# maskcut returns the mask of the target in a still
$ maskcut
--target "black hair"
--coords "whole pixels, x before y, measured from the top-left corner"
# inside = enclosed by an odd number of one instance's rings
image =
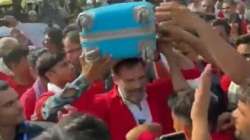
[[[67,116],[68,120],[62,125],[59,124],[52,128],[44,132],[37,138],[34,140],[45,140],[43,139],[50,140],[110,140],[110,134],[104,122],[101,120],[93,116],[86,114],[83,115],[79,113],[78,115],[71,116]]]
[[[185,120],[185,122],[191,125],[192,124],[191,115],[191,111],[194,100],[194,91],[190,92],[180,93],[179,94],[177,93],[170,96],[168,100],[168,104],[171,110],[176,116],[180,117]],[[208,119],[209,123],[212,127],[212,130],[216,125],[218,116],[219,116],[218,102],[214,96],[212,96],[209,107],[208,115]]]
[[[218,19],[214,19],[216,20],[212,21],[212,26],[222,26],[225,30],[226,33],[229,37],[231,29],[231,28],[227,21],[226,20]]]
[[[74,31],[79,33],[81,30],[77,24],[73,23],[74,24],[70,24],[66,26],[63,30],[63,36],[65,37],[66,36],[68,32]]]
[[[37,49],[30,50],[30,52],[28,56],[27,56],[29,63],[33,69],[34,68],[36,67],[36,62],[41,55],[46,52],[47,52],[47,49],[45,48],[35,48]]]
[[[59,62],[63,60],[64,58],[64,54],[62,53],[58,53],[46,52],[42,54],[38,59],[36,63],[36,70],[38,71],[38,75],[42,77],[43,77],[48,80],[48,77],[45,76],[46,72],[47,72],[55,65]]]
[[[64,128],[70,137],[74,138],[75,139],[94,140],[110,140],[110,134],[107,128],[107,127],[103,121],[93,116],[86,114],[85,115],[81,115],[81,116],[74,119],[69,123],[64,126]]]
[[[5,64],[10,68],[11,68],[11,64],[18,64],[20,62],[21,58],[26,57],[28,55],[29,51],[28,49],[24,48],[23,49],[20,45],[20,47],[16,47],[14,48],[10,51],[2,54],[2,57]]]
[[[236,46],[240,45],[241,44],[249,44],[250,46],[250,35],[248,34],[244,34],[246,35],[243,35],[237,38],[235,42]]]
[[[62,42],[63,36],[62,30],[58,28],[52,27],[50,27],[46,29],[45,34],[46,34],[50,37],[50,41],[58,47],[59,47],[63,46]]]
[[[71,42],[75,43],[80,44],[80,39],[79,32],[75,31],[69,31],[65,36],[64,38],[68,38]]]
[[[121,69],[122,68],[124,67],[131,68],[140,63],[144,65],[145,65],[145,62],[140,58],[127,58],[129,59],[125,59],[120,61],[114,65],[112,69],[114,73],[115,74],[119,74],[119,73]]]

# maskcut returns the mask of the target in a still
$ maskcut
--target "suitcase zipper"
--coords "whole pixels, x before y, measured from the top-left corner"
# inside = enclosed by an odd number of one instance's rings
[[[84,42],[90,41],[93,42],[98,41],[109,40],[123,38],[131,37],[140,36],[148,34],[152,34],[152,36],[155,32],[155,28],[156,27],[152,26],[147,28],[133,29],[125,29],[117,31],[109,32],[104,32],[94,33],[86,35],[82,34],[84,33],[80,33],[81,35],[81,41]]]

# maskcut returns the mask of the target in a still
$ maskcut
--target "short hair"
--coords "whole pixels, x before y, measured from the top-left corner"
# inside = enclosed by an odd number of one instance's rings
[[[10,68],[10,65],[14,63],[14,64],[18,64],[20,61],[22,57],[26,57],[28,55],[29,51],[28,49],[21,46],[18,41],[14,38],[9,37],[5,37],[1,39],[0,40],[0,55],[3,59],[4,63]]]
[[[36,66],[36,62],[41,55],[46,52],[47,52],[47,49],[45,48],[35,48],[37,49],[30,50],[30,52],[27,58],[28,58],[29,63],[32,68],[35,68]]]
[[[105,124],[102,120],[90,115],[86,114],[85,114],[78,117],[74,118],[71,122],[67,124],[63,127],[70,137],[74,138],[75,139],[94,140],[110,140],[110,134]]]
[[[68,38],[70,41],[71,42],[78,44],[80,44],[80,39],[79,32],[75,31],[69,31],[65,36],[64,38]]]
[[[250,46],[250,35],[248,34],[244,34],[246,35],[243,35],[237,38],[235,42],[236,46],[240,45],[241,44],[249,44]]]
[[[114,65],[112,69],[113,73],[115,74],[119,74],[119,73],[121,69],[121,68],[125,67],[127,68],[131,68],[137,65],[138,64],[146,65],[145,64],[145,62],[140,58],[129,58],[127,59],[121,60]]]
[[[61,29],[53,27],[50,27],[46,29],[45,34],[46,34],[50,37],[50,41],[54,44],[59,47],[59,46],[63,46],[62,43],[63,36],[62,31]]]
[[[36,69],[38,73],[39,76],[43,77],[48,80],[49,79],[45,76],[46,72],[47,72],[55,65],[59,62],[63,60],[64,58],[64,54],[62,53],[58,53],[46,52],[42,54],[38,59],[36,63]]]
[[[192,124],[191,115],[191,111],[194,100],[194,90],[193,92],[189,92],[177,93],[170,96],[168,100],[168,104],[172,112],[177,116],[182,118],[187,123],[191,125]],[[209,124],[210,124],[214,127],[216,125],[218,116],[219,116],[218,102],[214,96],[211,97],[208,114],[208,118]]]
[[[34,140],[73,140],[75,139],[70,139],[67,135],[65,131],[61,128],[57,126],[54,126],[50,128],[40,134],[40,135],[33,139]]]
[[[232,5],[236,5],[238,3],[234,1],[236,0],[223,0],[223,3],[226,3]]]
[[[247,79],[245,83],[244,84],[240,86],[239,91],[239,100],[243,102],[243,103],[250,104],[250,79]]]
[[[67,25],[63,30],[63,36],[65,37],[68,32],[75,31],[79,33],[81,30],[79,27],[76,23],[74,23]]]
[[[212,26],[222,26],[224,28],[227,35],[230,35],[230,32],[231,28],[227,21],[222,19],[216,19],[212,21]]]

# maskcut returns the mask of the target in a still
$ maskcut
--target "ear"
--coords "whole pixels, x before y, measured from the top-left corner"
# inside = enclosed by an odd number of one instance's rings
[[[117,85],[119,81],[119,76],[115,74],[112,74],[112,78],[115,85],[116,84]]]
[[[49,80],[50,83],[51,79],[55,78],[54,77],[54,75],[55,73],[51,71],[47,71],[44,76]]]
[[[6,65],[9,69],[15,73],[15,72],[17,69],[18,64],[16,63],[9,63],[11,64],[6,64]]]

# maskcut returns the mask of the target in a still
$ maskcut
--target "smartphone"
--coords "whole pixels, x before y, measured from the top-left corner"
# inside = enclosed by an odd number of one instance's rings
[[[184,132],[177,132],[173,133],[167,134],[161,136],[160,139],[161,140],[186,140],[186,138]]]

